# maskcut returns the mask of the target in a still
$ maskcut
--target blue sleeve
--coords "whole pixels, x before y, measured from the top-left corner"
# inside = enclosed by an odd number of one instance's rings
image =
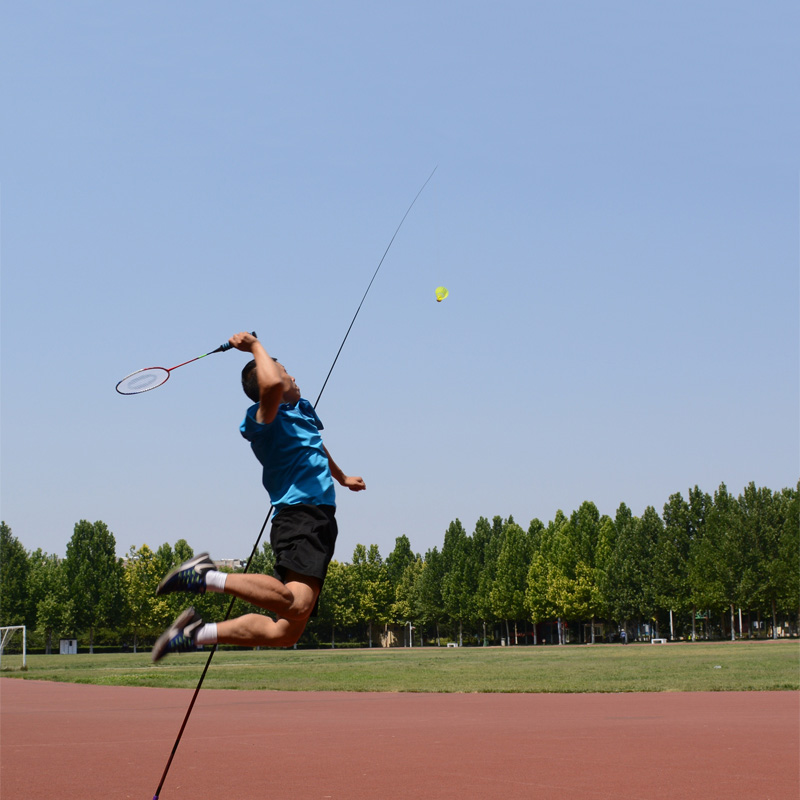
[[[253,441],[267,426],[257,422],[255,418],[259,404],[255,404],[248,409],[245,417],[240,426],[240,433],[247,441]]]

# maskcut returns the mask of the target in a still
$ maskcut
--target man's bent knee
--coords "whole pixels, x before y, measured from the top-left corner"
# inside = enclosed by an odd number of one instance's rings
[[[280,616],[295,622],[302,622],[304,627],[315,606],[320,592],[320,581],[316,578],[299,575],[290,571],[287,576],[286,585],[293,597],[290,608],[282,612]]]
[[[306,627],[306,620],[297,621],[285,619],[279,619],[277,624],[285,627],[279,638],[273,643],[273,646],[288,647],[295,645],[299,640]]]
[[[297,622],[305,625],[314,608],[316,598],[311,599],[295,597],[290,608],[285,611],[281,612],[280,616],[293,622]]]

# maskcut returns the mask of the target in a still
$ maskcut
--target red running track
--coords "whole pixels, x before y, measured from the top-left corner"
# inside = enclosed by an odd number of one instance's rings
[[[683,798],[713,800],[797,800],[800,795],[800,695],[794,692],[613,694],[452,694],[310,693],[201,690],[159,800],[214,798],[266,800],[291,797],[301,800],[513,799],[652,800]],[[157,787],[193,690],[87,686],[4,678],[0,680],[0,795],[3,800],[82,800],[151,799]]]

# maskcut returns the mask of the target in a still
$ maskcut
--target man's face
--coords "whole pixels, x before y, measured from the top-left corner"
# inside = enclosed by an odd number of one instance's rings
[[[281,372],[284,386],[283,401],[285,403],[295,403],[300,400],[301,395],[299,387],[297,385],[293,376],[289,375],[284,366],[278,362],[276,362]]]

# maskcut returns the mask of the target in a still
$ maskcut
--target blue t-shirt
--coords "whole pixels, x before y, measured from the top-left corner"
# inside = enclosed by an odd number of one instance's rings
[[[259,403],[250,407],[240,427],[241,435],[250,442],[252,450],[263,467],[262,480],[277,514],[284,506],[301,503],[335,506],[335,491],[329,463],[319,431],[324,427],[310,402],[302,398],[295,404],[281,404],[274,420],[267,425],[255,421]]]

